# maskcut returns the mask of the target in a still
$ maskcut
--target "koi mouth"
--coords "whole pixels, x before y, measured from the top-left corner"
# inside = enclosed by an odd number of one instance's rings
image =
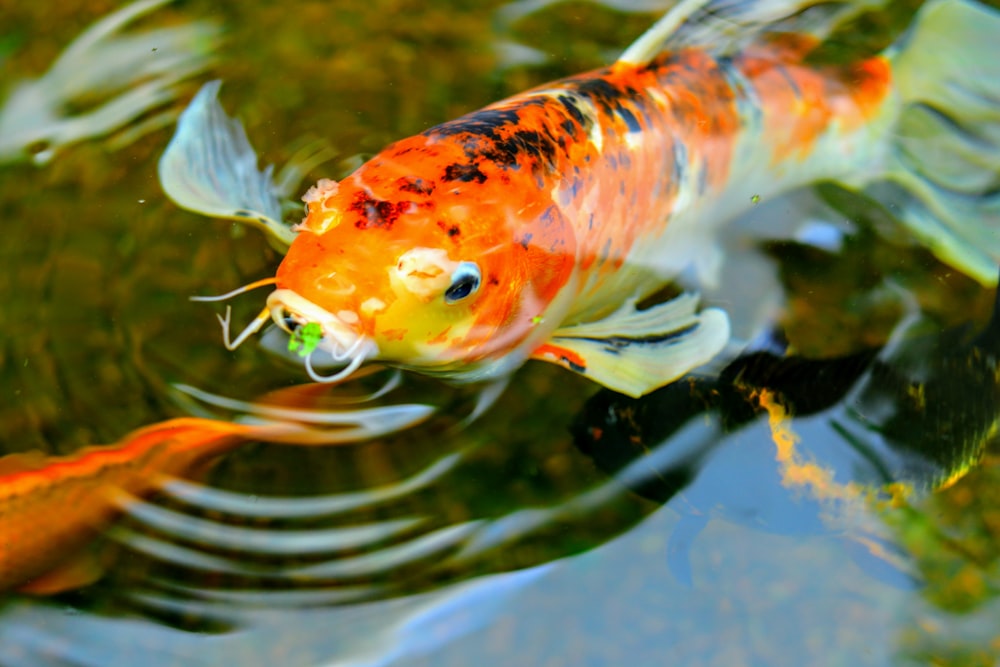
[[[271,319],[281,328],[292,335],[298,327],[312,323],[320,325],[322,336],[316,347],[330,355],[335,362],[347,362],[346,366],[335,374],[328,376],[319,375],[312,367],[310,351],[305,357],[305,364],[307,372],[314,381],[331,383],[345,379],[355,372],[366,360],[377,355],[377,344],[339,316],[330,312],[289,289],[277,289],[267,297],[267,310]]]
[[[234,339],[230,338],[231,309],[227,307],[225,316],[217,316],[223,328],[225,348],[235,350],[249,337],[257,332],[270,320],[283,330],[292,335],[300,328],[309,325],[318,325],[322,335],[304,354],[306,371],[313,381],[325,383],[333,383],[345,380],[358,370],[364,362],[377,356],[378,350],[376,343],[338,315],[330,312],[289,289],[277,289],[268,296],[266,306]],[[347,363],[344,367],[332,375],[325,376],[317,373],[312,364],[312,356],[316,349],[324,351],[337,363]],[[257,287],[275,283],[274,277],[250,284],[218,297],[191,297],[196,301],[214,301],[223,300]]]

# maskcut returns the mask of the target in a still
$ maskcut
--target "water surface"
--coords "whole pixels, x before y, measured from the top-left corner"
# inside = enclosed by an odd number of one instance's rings
[[[217,462],[204,479],[172,485],[135,505],[100,542],[108,573],[96,585],[48,599],[7,594],[0,610],[0,664],[212,664],[359,665],[610,665],[995,664],[997,656],[998,471],[992,458],[944,491],[903,504],[825,497],[814,486],[789,484],[765,414],[738,430],[721,429],[682,395],[677,408],[692,411],[685,431],[642,440],[677,415],[647,414],[637,421],[635,448],[596,452],[586,437],[618,411],[594,412],[596,387],[553,366],[530,363],[486,416],[462,428],[469,397],[429,380],[409,377],[386,401],[433,397],[450,409],[419,427],[394,437],[340,448],[303,449],[253,443]],[[257,233],[178,211],[160,192],[155,167],[172,129],[165,127],[115,151],[105,138],[70,145],[43,167],[22,163],[0,166],[0,203],[5,233],[0,291],[0,444],[5,452],[69,453],[192,408],[171,387],[178,382],[244,400],[306,379],[303,372],[250,343],[231,353],[223,348],[213,304],[191,303],[189,295],[220,293],[273,273],[280,258]],[[268,162],[282,163],[309,139],[325,138],[341,155],[309,177],[338,176],[359,155],[547,79],[605,64],[657,16],[653,3],[419,3],[391,0],[216,5],[195,0],[158,10],[147,22],[158,26],[209,18],[225,27],[209,72],[187,84],[185,101],[207,77],[224,79],[222,98]],[[872,203],[830,187],[760,204],[751,217],[785,239],[734,243],[730,274],[715,299],[732,310],[747,336],[780,330],[795,354],[822,359],[882,348],[906,319],[923,318],[917,333],[933,339],[964,324],[981,330],[992,311],[993,294],[935,260]],[[4,1],[0,61],[6,81],[39,76],[83,27],[114,8],[107,2],[44,6]],[[823,413],[792,421],[806,461],[819,461],[841,483],[862,479],[853,447]],[[967,394],[936,394],[943,415],[959,414]],[[250,295],[235,304],[236,320],[250,318],[260,304]],[[958,373],[959,383],[996,390],[982,375]]]

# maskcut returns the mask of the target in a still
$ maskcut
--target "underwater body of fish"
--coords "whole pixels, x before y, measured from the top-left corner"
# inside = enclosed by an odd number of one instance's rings
[[[170,419],[130,432],[113,444],[90,446],[66,456],[48,456],[36,451],[0,456],[0,592],[11,589],[37,594],[57,592],[89,584],[102,574],[100,566],[85,547],[127,507],[176,478],[198,476],[223,455],[252,441],[295,446],[325,446],[359,442],[411,427],[430,415],[432,406],[408,403],[343,410],[335,396],[325,397],[325,385],[294,385],[263,396],[253,403],[225,399],[179,384],[178,390],[213,406],[238,413],[231,419],[188,417]]]
[[[188,109],[159,167],[166,194],[187,210],[257,224],[289,247],[275,277],[253,285],[276,283],[264,310],[232,344],[238,344],[270,320],[290,333],[318,329],[314,347],[347,367],[328,378],[337,381],[373,359],[460,382],[503,378],[530,358],[554,362],[619,392],[638,397],[715,358],[729,340],[729,317],[717,307],[698,310],[698,296],[688,293],[643,310],[636,304],[685,272],[711,287],[724,260],[718,241],[722,227],[756,202],[818,181],[833,180],[879,198],[940,258],[988,285],[995,283],[1000,238],[1000,57],[993,57],[1000,34],[1000,13],[967,0],[933,0],[922,7],[901,40],[883,52],[845,64],[814,62],[813,56],[839,27],[873,6],[869,3],[687,1],[679,3],[609,67],[543,85],[390,145],[340,182],[323,179],[306,193],[307,216],[291,230],[281,223],[281,205],[269,169],[261,173],[241,127],[226,117],[216,101],[218,84],[207,85]]]
[[[130,434],[114,445],[90,447],[67,457],[47,457],[37,452],[0,456],[0,532],[5,538],[0,545],[0,590],[15,588],[37,593],[47,593],[88,583],[99,575],[97,565],[80,554],[80,549],[120,511],[121,499],[129,494],[144,494],[157,487],[166,476],[178,474],[225,452],[254,437],[254,428],[224,422],[192,418],[165,421]]]

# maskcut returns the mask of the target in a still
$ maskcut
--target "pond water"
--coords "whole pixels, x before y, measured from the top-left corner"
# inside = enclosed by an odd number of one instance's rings
[[[994,292],[938,261],[873,202],[829,184],[759,204],[737,227],[721,289],[710,298],[732,311],[737,332],[758,352],[721,363],[638,401],[623,398],[554,366],[529,362],[482,417],[467,422],[477,396],[428,379],[382,371],[328,393],[332,402],[399,381],[376,405],[429,402],[442,407],[431,419],[395,435],[333,448],[250,443],[214,461],[209,469],[126,503],[120,517],[88,546],[103,566],[96,583],[47,597],[8,592],[0,605],[0,666],[24,665],[536,665],[991,665],[1000,660],[1000,490],[994,440],[999,394]],[[0,155],[0,209],[5,226],[0,279],[0,451],[71,454],[90,444],[114,442],[137,427],[180,415],[224,413],[198,399],[198,390],[245,401],[308,380],[303,369],[250,343],[227,352],[215,316],[222,306],[189,301],[191,295],[218,294],[273,273],[281,258],[257,232],[181,211],[162,194],[155,168],[173,129],[149,112],[150,131],[135,138],[118,129],[60,147],[29,145],[38,162]],[[372,2],[215,3],[192,0],[158,8],[129,30],[207,22],[196,43],[214,58],[181,82],[176,112],[206,79],[223,79],[222,100],[267,162],[282,164],[311,140],[324,139],[339,153],[305,180],[341,175],[360,155],[537,83],[605,64],[657,18],[665,2]],[[0,1],[3,83],[38,78],[82,30],[117,7],[110,2],[21,3]],[[234,301],[234,320],[249,321],[260,302],[250,295]],[[931,490],[981,454],[983,459],[945,489]],[[18,529],[0,515],[0,538],[16,541]],[[896,481],[918,489],[906,498],[885,490]],[[96,101],[83,95],[68,112],[85,113]],[[892,38],[874,31],[873,45]]]

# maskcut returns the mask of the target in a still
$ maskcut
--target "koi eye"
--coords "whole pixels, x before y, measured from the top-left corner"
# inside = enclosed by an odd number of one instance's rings
[[[452,304],[468,297],[477,291],[481,281],[481,276],[479,267],[474,262],[461,262],[451,276],[451,283],[444,295],[445,303]]]

